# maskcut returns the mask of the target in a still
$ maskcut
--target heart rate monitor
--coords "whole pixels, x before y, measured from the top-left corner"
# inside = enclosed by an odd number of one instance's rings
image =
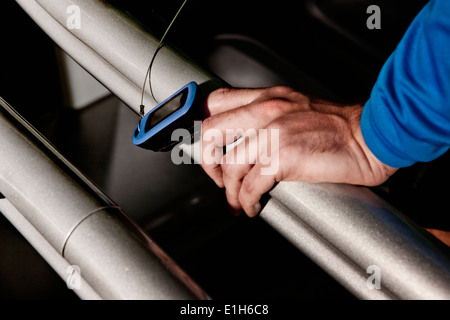
[[[195,82],[191,82],[182,88],[145,115],[139,122],[134,131],[132,139],[133,144],[137,146],[155,151],[170,151],[179,141],[172,141],[172,132],[177,129],[181,128],[189,130],[193,134],[194,121],[203,119],[202,101],[200,95],[198,86]]]

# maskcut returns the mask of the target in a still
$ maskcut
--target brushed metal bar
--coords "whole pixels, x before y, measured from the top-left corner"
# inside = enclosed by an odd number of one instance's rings
[[[29,221],[25,219],[24,215],[20,212],[6,199],[0,199],[0,211],[34,248],[63,280],[68,281],[70,274],[67,272],[72,265],[65,259],[56,250]],[[80,272],[79,285],[71,287],[77,295],[77,296],[84,300],[100,300],[101,298],[83,277],[83,276]]]
[[[78,265],[92,289],[99,294],[101,298],[112,299],[209,299],[208,295],[187,275],[146,235],[137,228],[119,207],[110,200],[53,148],[47,140],[43,137],[4,101],[0,99],[0,191],[16,210],[14,214],[20,213],[24,217],[14,220],[28,223],[18,227],[19,231],[26,228],[41,236],[30,238],[38,249],[48,252],[49,248],[53,248],[49,257],[52,262],[56,253],[71,265]],[[108,274],[108,279],[101,278]],[[10,206],[7,211],[13,211]]]

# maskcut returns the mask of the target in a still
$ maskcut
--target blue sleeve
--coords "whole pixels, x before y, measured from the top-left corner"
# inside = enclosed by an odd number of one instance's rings
[[[398,168],[409,166],[417,162],[425,162],[433,160],[446,152],[450,145],[450,0],[431,0],[416,17],[410,26],[396,49],[384,65],[373,88],[369,99],[364,106],[361,121],[361,128],[364,139],[369,148],[380,161],[390,166]]]

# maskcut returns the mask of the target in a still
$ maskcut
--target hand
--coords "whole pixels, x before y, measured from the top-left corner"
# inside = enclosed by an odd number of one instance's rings
[[[211,116],[204,120],[202,127],[202,167],[219,187],[225,187],[228,203],[234,211],[244,210],[250,218],[257,215],[260,209],[259,201],[262,195],[270,190],[277,181],[329,182],[344,183],[372,186],[382,183],[397,170],[382,163],[374,156],[365,144],[360,128],[360,119],[363,105],[342,106],[311,98],[287,87],[273,87],[261,89],[219,89],[210,94],[207,100],[207,107]],[[233,152],[228,152],[221,158],[222,147],[232,142],[238,136],[228,134],[234,131],[239,133],[251,132],[244,135],[245,139]],[[263,139],[262,132],[275,139]],[[211,156],[215,157],[221,161],[211,161]]]

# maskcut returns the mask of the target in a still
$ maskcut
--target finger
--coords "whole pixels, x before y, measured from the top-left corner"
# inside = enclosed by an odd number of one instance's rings
[[[202,167],[205,171],[216,183],[220,187],[224,186],[222,175],[222,170],[219,164],[223,162],[222,159],[223,154],[222,147],[232,144],[241,137],[256,136],[257,129],[265,125],[269,120],[263,120],[257,117],[252,116],[252,112],[243,108],[238,108],[209,118],[204,121],[202,127]]]
[[[209,143],[202,147],[201,154],[202,159],[201,161],[201,165],[204,170],[209,177],[215,182],[218,187],[222,188],[225,186],[223,180],[223,174],[221,166],[223,154],[222,147],[215,147],[214,143]]]
[[[291,88],[287,90],[283,87],[274,87],[266,89],[225,89],[219,90],[210,96],[210,101],[220,101],[214,105],[219,106],[216,111],[223,111],[204,120],[202,126],[202,166],[206,173],[215,181],[218,186],[224,186],[222,169],[217,164],[221,162],[217,157],[210,155],[216,151],[217,147],[221,147],[232,143],[241,136],[248,136],[252,134],[256,135],[258,129],[263,128],[275,118],[292,108],[291,104],[287,99],[271,98],[273,96],[277,97],[278,95],[288,93],[292,94]],[[240,107],[232,108],[235,104],[246,104]],[[207,161],[205,157],[213,160]]]
[[[264,131],[260,131],[257,139],[252,142],[257,145],[253,147],[253,152],[254,162],[255,164],[242,180],[241,188],[238,195],[239,201],[243,209],[249,217],[253,217],[257,215],[261,208],[261,206],[259,202],[262,195],[270,190],[281,175],[279,171],[280,164],[279,157],[279,134],[278,130],[269,129]]]
[[[243,209],[242,208],[239,201],[239,193],[241,188],[242,180],[252,167],[257,156],[256,141],[256,137],[247,137],[241,143],[231,150],[227,152],[223,159],[222,168],[224,185],[226,190],[226,194],[228,202],[235,211]]]
[[[202,124],[202,135],[203,135],[210,130],[217,130],[221,132],[219,133],[209,133],[209,135],[214,134],[217,138],[215,140],[216,146],[224,146],[234,142],[238,137],[245,135],[248,131],[248,135],[252,134],[260,129],[264,128],[275,119],[288,112],[286,111],[292,108],[292,104],[286,100],[278,99],[268,99],[266,100],[253,102],[252,104],[230,110],[205,119]],[[220,134],[221,134],[223,139],[219,139]]]
[[[202,167],[207,174],[216,184],[219,188],[221,188],[225,187],[223,176],[222,167],[221,169],[220,165],[212,166],[206,166],[202,165]]]
[[[263,194],[269,191],[273,187],[276,182],[276,179],[274,175],[261,175],[261,165],[256,163],[244,178],[242,182],[241,188],[239,194],[239,200],[240,204],[245,212],[249,217],[255,217],[259,212],[261,208],[260,200]]]
[[[265,92],[265,89],[246,89],[224,88],[216,90],[209,94],[206,100],[206,105],[207,109],[211,116],[239,107],[247,105],[253,102]]]
[[[242,165],[238,170],[236,166],[233,166],[234,173],[231,173],[224,170],[223,179],[225,188],[225,192],[228,204],[234,213],[237,213],[243,211],[239,201],[239,191],[241,188],[242,181],[242,177],[245,176],[245,172],[249,171],[251,167],[248,165]]]
[[[204,120],[202,124],[202,136],[205,141],[211,136],[215,137],[214,142],[216,146],[224,146],[234,142],[238,138],[243,135],[248,131],[254,132],[263,127],[273,119],[267,119],[262,115],[255,114],[253,111],[253,106],[247,106],[224,112]]]
[[[205,132],[212,128],[220,130],[224,139],[217,146],[223,146],[233,142],[237,138],[232,134],[234,130],[257,130],[264,127],[278,117],[284,114],[297,110],[299,107],[296,102],[292,102],[292,96],[298,93],[289,88],[283,87],[272,87],[261,89],[220,89],[211,94],[210,99],[212,110],[212,115],[204,120],[202,124],[202,131]],[[231,134],[227,133],[231,131]]]

